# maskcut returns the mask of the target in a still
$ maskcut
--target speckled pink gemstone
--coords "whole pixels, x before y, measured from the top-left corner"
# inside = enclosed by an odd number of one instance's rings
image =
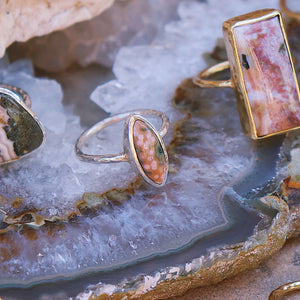
[[[147,177],[155,183],[161,185],[165,181],[167,174],[167,163],[163,148],[159,140],[151,128],[145,123],[140,120],[136,120],[133,126],[133,139],[134,145],[137,155],[139,162]]]
[[[254,23],[239,26],[234,28],[234,34],[244,78],[245,85],[253,116],[258,136],[263,136],[286,130],[300,126],[300,103],[297,91],[297,84],[294,77],[292,65],[281,28],[278,17],[272,17],[272,18]]]

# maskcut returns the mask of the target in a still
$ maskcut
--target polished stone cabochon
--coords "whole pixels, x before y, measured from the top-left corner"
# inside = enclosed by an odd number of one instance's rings
[[[258,137],[273,134],[300,126],[300,102],[294,75],[292,65],[278,17],[276,16],[269,19],[249,24],[238,26],[234,28],[234,35],[241,65],[246,89],[256,128]]]
[[[165,154],[162,146],[159,140],[156,135],[153,131],[147,124],[140,120],[135,120],[133,127],[133,140],[136,153],[140,164],[146,175],[150,180],[159,185],[163,183],[167,175],[167,162]]]
[[[0,92],[0,164],[16,159],[32,151],[41,145],[43,138],[43,132],[39,124],[26,109],[10,96]]]

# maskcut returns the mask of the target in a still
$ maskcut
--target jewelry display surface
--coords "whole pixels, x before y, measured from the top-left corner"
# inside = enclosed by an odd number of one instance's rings
[[[87,126],[104,117],[105,113],[90,103],[82,106],[82,111],[78,115],[75,103],[86,101],[78,91],[85,88],[79,71],[66,73],[61,77],[72,82],[63,87],[71,101],[63,105],[61,86],[53,80],[34,77],[28,61],[20,61],[10,65],[2,62],[1,82],[18,85],[30,94],[33,108],[45,126],[47,138],[39,151],[24,160],[0,169],[1,218],[1,270],[0,281],[3,294],[18,296],[33,293],[39,294],[61,292],[84,300],[90,295],[129,293],[128,296],[149,294],[150,299],[175,295],[190,287],[219,281],[227,276],[255,266],[266,257],[280,249],[288,236],[296,231],[291,226],[288,207],[278,195],[284,192],[288,196],[296,181],[299,169],[296,164],[298,132],[291,134],[283,141],[283,136],[265,142],[253,142],[246,138],[241,129],[232,91],[217,91],[202,90],[192,85],[191,80],[181,81],[194,75],[207,64],[200,55],[213,49],[223,20],[250,10],[262,8],[260,1],[254,1],[246,8],[242,5],[225,9],[218,6],[216,1],[201,3],[191,1],[181,3],[178,9],[180,20],[169,24],[151,45],[122,48],[118,55],[113,68],[116,79],[98,87],[90,98],[107,112],[115,113],[142,108],[157,109],[167,114],[171,122],[171,129],[165,140],[168,149],[170,166],[168,180],[165,187],[158,189],[142,184],[127,164],[92,165],[83,163],[77,159],[73,150],[77,137]],[[122,130],[116,125],[94,139],[90,146],[93,153],[119,153],[123,142],[118,145],[114,141],[122,141]],[[92,68],[85,71],[85,81],[100,82]],[[199,32],[207,20],[199,18],[204,9],[211,22],[207,31]],[[270,196],[280,182],[290,175],[294,176],[277,192]],[[37,284],[51,279],[57,281],[46,286]],[[15,289],[27,284],[33,285],[32,289]],[[88,284],[95,284],[89,290],[81,294]],[[276,6],[275,1],[268,1],[265,6]],[[297,207],[297,203],[291,203],[291,208]],[[102,147],[97,147],[100,139]],[[197,275],[200,270],[202,279]],[[14,285],[14,292],[9,290]]]

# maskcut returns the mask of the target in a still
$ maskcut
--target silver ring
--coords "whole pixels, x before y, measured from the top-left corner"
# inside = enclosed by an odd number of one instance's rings
[[[31,100],[29,96],[25,91],[20,88],[10,85],[4,84],[0,84],[0,87],[11,91],[18,95],[19,99],[19,100],[23,101],[26,105],[26,106],[30,108],[31,106]]]
[[[29,107],[31,103],[28,94],[19,88],[9,85],[0,84],[0,165],[8,163],[19,159],[31,153],[39,147],[44,142],[45,131],[43,126],[35,115],[30,109]]]
[[[75,146],[75,151],[79,158],[85,162],[100,163],[123,162],[129,162],[135,167],[142,176],[145,181],[154,186],[159,187],[164,185],[166,181],[169,167],[167,151],[161,138],[166,134],[169,127],[169,121],[167,117],[164,113],[158,111],[145,109],[135,111],[117,114],[107,118],[97,123],[83,132],[78,139]],[[123,142],[124,152],[115,154],[95,155],[87,154],[82,151],[82,148],[92,136],[106,127],[125,119],[126,119],[124,126],[124,135]],[[162,120],[161,128],[157,131],[151,123],[142,116],[149,115],[158,117]]]

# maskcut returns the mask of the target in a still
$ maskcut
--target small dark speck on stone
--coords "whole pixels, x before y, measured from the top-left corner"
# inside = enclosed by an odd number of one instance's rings
[[[250,68],[249,64],[247,60],[247,58],[245,54],[242,54],[242,66],[246,68],[248,70]]]
[[[283,42],[280,46],[278,51],[280,52],[278,53],[284,54],[286,49],[285,46],[285,45]]]

